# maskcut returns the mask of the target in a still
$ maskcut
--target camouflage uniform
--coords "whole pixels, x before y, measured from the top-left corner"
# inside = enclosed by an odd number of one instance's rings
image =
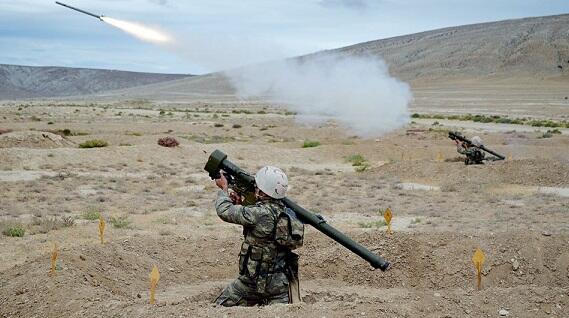
[[[264,200],[250,206],[234,205],[226,192],[219,190],[215,205],[218,217],[227,222],[243,225],[244,229],[244,237],[239,256],[239,277],[228,286],[215,301],[216,304],[226,306],[248,306],[279,303],[289,303],[289,281],[287,277],[287,272],[290,266],[296,264],[297,256],[288,249],[276,245],[274,238],[275,225],[279,214],[284,210],[285,206],[281,201],[273,199]]]
[[[457,151],[458,153],[466,155],[465,163],[466,165],[473,164],[483,164],[483,161],[485,157],[485,154],[477,148],[475,147],[465,147],[461,145],[457,145]]]

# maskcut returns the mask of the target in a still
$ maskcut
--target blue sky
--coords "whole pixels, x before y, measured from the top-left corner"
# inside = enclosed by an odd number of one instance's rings
[[[32,0],[0,0],[0,63],[44,66],[48,65],[78,67],[106,68],[139,71],[175,73],[203,73],[271,59],[275,59],[344,46],[361,42],[450,26],[524,17],[569,13],[569,0],[341,0],[155,0],[61,0],[66,3],[95,13],[154,26],[173,35],[179,43],[174,47],[162,47],[142,42],[96,19],[56,5],[54,1]]]

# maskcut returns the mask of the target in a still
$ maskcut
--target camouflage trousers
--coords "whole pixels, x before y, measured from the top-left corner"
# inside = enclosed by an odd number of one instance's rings
[[[289,303],[289,283],[285,273],[278,272],[273,274],[269,274],[267,278],[267,283],[264,292],[258,292],[256,281],[243,275],[240,276],[228,286],[223,291],[217,298],[215,304],[229,307],[232,306],[244,306],[267,305],[280,303],[287,304]]]

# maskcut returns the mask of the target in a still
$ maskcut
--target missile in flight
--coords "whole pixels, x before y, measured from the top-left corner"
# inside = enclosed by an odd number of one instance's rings
[[[56,1],[55,3],[57,4],[68,8],[82,13],[96,18],[102,21],[103,21],[103,15],[98,15],[91,13],[87,11],[82,10],[69,5]]]

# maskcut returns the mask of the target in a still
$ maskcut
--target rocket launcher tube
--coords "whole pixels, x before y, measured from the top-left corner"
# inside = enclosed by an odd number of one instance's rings
[[[328,224],[322,217],[311,212],[303,208],[288,198],[283,198],[285,205],[294,211],[301,221],[312,226],[324,234],[337,242],[368,262],[372,267],[381,269],[383,271],[389,269],[391,264],[365,247],[356,242],[344,234]],[[215,150],[210,156],[204,169],[209,172],[210,178],[215,179],[220,178],[220,170],[224,171],[230,185],[239,189],[238,193],[244,190],[248,192],[254,192],[255,181],[253,176],[227,160],[227,155],[219,150]]]
[[[458,140],[462,142],[466,143],[471,146],[476,147],[484,151],[493,155],[499,159],[500,160],[504,160],[505,158],[506,157],[502,155],[485,147],[484,145],[479,146],[475,146],[472,142],[472,141],[468,139],[463,136],[458,132],[456,132],[450,131],[448,135],[450,139],[454,140]]]
[[[54,2],[57,4],[66,7],[79,12],[92,16],[96,18],[97,18],[102,21],[102,15],[97,15],[74,7],[57,1]]]

